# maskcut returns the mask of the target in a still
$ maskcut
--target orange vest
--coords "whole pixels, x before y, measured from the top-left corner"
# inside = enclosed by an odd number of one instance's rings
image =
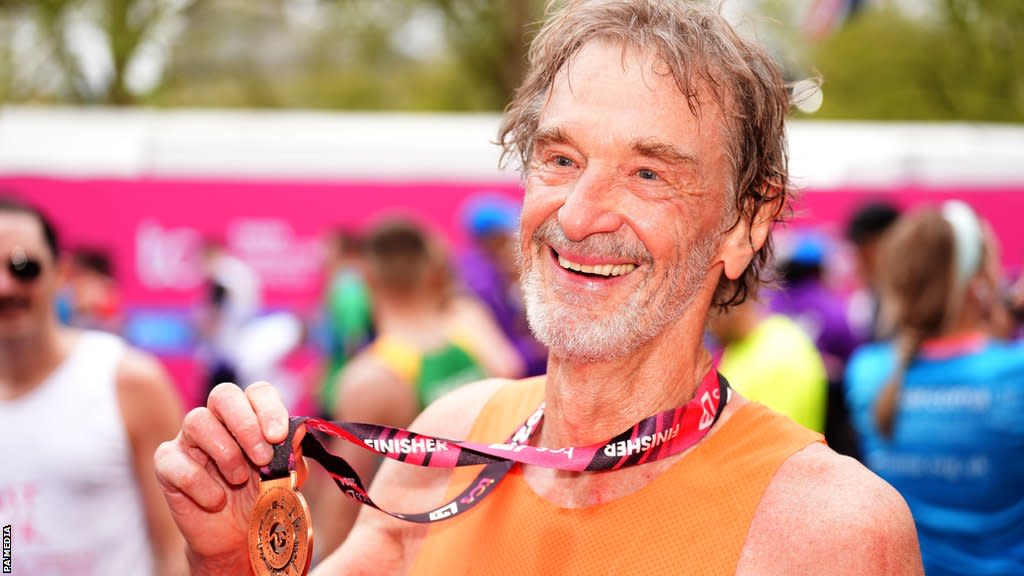
[[[470,512],[431,526],[415,561],[412,575],[495,575],[694,574],[707,575],[734,574],[755,511],[763,493],[784,460],[822,437],[753,402],[741,408],[723,425],[645,487],[625,497],[587,508],[563,509],[537,496],[524,481],[519,465],[514,467],[496,490]],[[474,441],[503,442],[529,415],[543,399],[544,378],[537,378],[506,385],[494,395],[475,422],[469,438]],[[447,496],[451,500],[475,477],[476,468],[456,468]]]

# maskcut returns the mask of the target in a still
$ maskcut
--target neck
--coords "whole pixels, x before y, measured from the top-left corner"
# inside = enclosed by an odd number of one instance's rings
[[[686,321],[668,329],[662,335],[625,357],[601,362],[584,362],[552,355],[549,361],[546,391],[545,417],[539,445],[549,447],[584,446],[607,440],[648,416],[684,404],[691,398],[705,375],[712,367],[711,356],[702,344],[702,331],[684,332]]]
[[[44,381],[62,362],[71,346],[69,334],[52,322],[46,324],[42,330],[24,337],[7,339],[0,339],[0,399],[9,399],[17,397],[33,389]]]
[[[407,298],[380,300],[375,301],[375,317],[378,327],[378,332],[382,335],[388,334],[395,335],[423,332],[433,333],[440,327],[439,318],[442,314],[442,306],[436,299],[417,296],[411,296]]]
[[[949,323],[936,337],[943,340],[956,339],[987,332],[989,328],[989,315],[987,310],[983,310],[973,298],[966,298],[963,303],[954,321]]]

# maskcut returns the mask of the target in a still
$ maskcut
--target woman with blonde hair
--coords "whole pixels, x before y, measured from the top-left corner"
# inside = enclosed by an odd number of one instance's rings
[[[998,289],[1000,274],[995,243],[989,230],[965,203],[951,200],[938,209],[922,209],[900,220],[883,244],[879,262],[882,320],[892,340],[863,347],[856,352],[847,368],[848,400],[867,465],[901,492],[914,516],[926,571],[930,576],[952,574],[1024,574],[1024,417],[1024,345],[997,340],[1002,312]]]

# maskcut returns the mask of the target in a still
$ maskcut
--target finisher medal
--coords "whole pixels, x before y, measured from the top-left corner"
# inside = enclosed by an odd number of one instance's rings
[[[305,501],[298,489],[296,471],[274,465],[291,458],[280,453],[291,447],[290,441],[275,447],[275,462],[265,471],[276,477],[283,472],[288,476],[268,478],[261,469],[260,494],[254,506],[249,524],[248,541],[250,562],[256,576],[300,576],[307,573],[312,555],[312,529],[309,510]]]

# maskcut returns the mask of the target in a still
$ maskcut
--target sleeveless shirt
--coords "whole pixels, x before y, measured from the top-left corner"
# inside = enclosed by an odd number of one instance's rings
[[[483,379],[486,375],[470,351],[471,347],[458,337],[452,337],[442,346],[434,350],[422,351],[413,345],[396,338],[380,337],[370,345],[369,353],[414,388],[421,410],[438,398],[460,386]]]
[[[431,526],[411,572],[418,575],[512,574],[565,575],[619,574],[734,574],[755,512],[763,493],[781,464],[791,455],[820,440],[821,436],[756,403],[747,403],[672,466],[635,493],[601,504],[577,509],[562,508],[539,497],[526,483],[518,464],[478,508],[452,519]],[[543,377],[509,384],[496,393],[475,422],[469,438],[478,441],[502,441],[537,407],[543,396]],[[475,469],[458,468],[449,487],[448,498],[454,497],[474,477]]]
[[[0,524],[11,525],[13,574],[38,576],[74,574],[78,576],[143,575],[154,573],[143,504],[136,481],[131,450],[117,396],[115,376],[126,346],[120,338],[100,332],[84,332],[67,358],[39,387],[12,401],[0,401]]]

